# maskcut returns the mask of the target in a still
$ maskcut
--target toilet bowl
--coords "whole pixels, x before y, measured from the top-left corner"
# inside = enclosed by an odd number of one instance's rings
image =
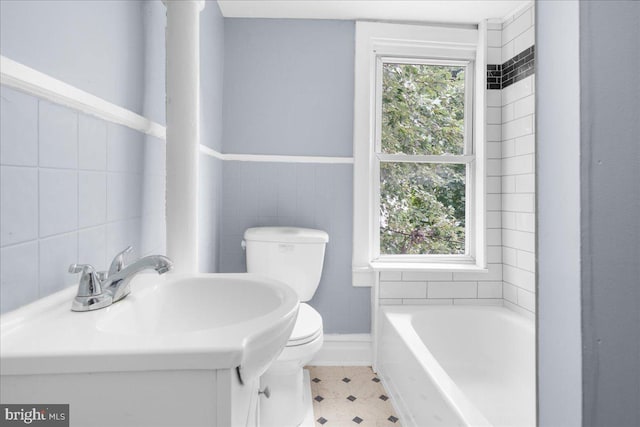
[[[261,404],[260,411],[261,426],[265,427],[296,426],[300,425],[306,413],[309,402],[305,402],[305,387],[302,368],[311,361],[322,346],[323,342],[322,320],[319,314],[311,306],[301,302],[297,321],[290,339],[280,355],[261,378],[260,385],[262,390],[268,387],[270,391],[270,398]]]
[[[305,302],[312,298],[319,284],[323,266],[324,256],[328,236],[326,232],[318,230],[289,227],[258,227],[245,230],[244,243],[247,259],[247,271],[281,281],[296,291],[301,301],[295,326],[289,339],[281,354],[260,379],[260,388],[264,390],[269,389],[269,397],[264,393],[260,403],[260,426],[265,427],[298,427],[312,404],[309,398],[307,402],[304,397],[310,395],[305,389],[303,367],[312,360],[323,344],[323,327],[322,318],[318,312]]]

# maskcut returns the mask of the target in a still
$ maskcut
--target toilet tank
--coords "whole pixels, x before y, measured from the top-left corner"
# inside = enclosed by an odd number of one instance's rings
[[[288,285],[297,293],[301,301],[309,301],[313,296],[319,284],[322,272],[326,244],[328,240],[328,235],[325,231],[311,229],[291,227],[256,227],[247,229],[244,234],[244,240],[246,247],[247,272],[251,273],[260,274],[280,281]]]

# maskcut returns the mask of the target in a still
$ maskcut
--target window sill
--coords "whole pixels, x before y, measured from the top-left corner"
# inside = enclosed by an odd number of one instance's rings
[[[370,266],[373,271],[413,271],[436,272],[472,272],[477,273],[490,272],[487,268],[479,266],[475,264],[447,263],[436,263],[414,262],[371,262]]]

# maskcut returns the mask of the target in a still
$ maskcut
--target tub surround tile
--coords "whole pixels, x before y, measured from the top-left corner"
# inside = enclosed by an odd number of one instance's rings
[[[328,367],[308,366],[311,379],[312,398],[315,422],[315,426],[400,426],[401,422],[391,403],[390,398],[376,374],[367,366],[351,366],[347,367],[335,366]]]

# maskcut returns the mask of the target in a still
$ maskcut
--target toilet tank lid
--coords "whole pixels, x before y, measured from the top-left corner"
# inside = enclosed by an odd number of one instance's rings
[[[292,243],[324,243],[328,242],[328,235],[325,231],[313,229],[294,227],[254,227],[246,230],[244,234],[244,240],[249,241],[275,242]]]

